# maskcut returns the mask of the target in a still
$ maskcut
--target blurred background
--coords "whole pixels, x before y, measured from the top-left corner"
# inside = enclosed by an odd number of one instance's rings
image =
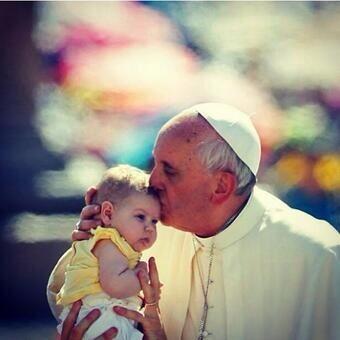
[[[234,105],[250,114],[262,139],[262,161],[259,174],[260,185],[277,194],[290,205],[330,222],[339,230],[340,226],[339,194],[340,184],[339,124],[340,102],[340,2],[150,2],[0,2],[0,110],[1,214],[0,263],[3,270],[0,283],[0,339],[53,339],[55,323],[46,303],[45,288],[49,273],[60,256],[70,246],[70,235],[83,205],[83,196],[86,189],[97,182],[105,168],[117,163],[129,163],[147,170],[152,166],[151,151],[156,134],[161,125],[180,110],[198,102],[219,101]]]

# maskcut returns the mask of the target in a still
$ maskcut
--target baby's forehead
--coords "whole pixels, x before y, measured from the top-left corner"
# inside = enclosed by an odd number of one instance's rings
[[[128,208],[131,212],[134,211],[140,211],[149,215],[153,218],[159,219],[160,218],[161,210],[161,206],[159,201],[157,197],[149,194],[147,193],[140,193],[131,197],[127,200],[125,204],[123,202],[122,206]]]
[[[146,192],[136,192],[131,194],[123,200],[125,204],[138,205],[150,205],[159,206],[160,204],[158,197],[155,194]]]
[[[148,205],[159,210],[160,210],[160,202],[158,196],[157,196],[153,194],[147,193],[149,194],[145,194],[144,199],[146,201]]]

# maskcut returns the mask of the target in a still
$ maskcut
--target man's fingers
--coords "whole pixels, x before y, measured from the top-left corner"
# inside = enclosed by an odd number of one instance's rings
[[[161,286],[161,284],[159,280],[158,270],[156,264],[154,256],[149,259],[149,270],[150,282],[152,286],[156,289],[159,289]]]
[[[146,308],[144,314],[144,315],[136,311],[130,310],[120,306],[116,306],[112,309],[119,315],[139,323],[142,327],[144,335],[144,338],[161,340],[166,338],[161,322],[158,308]]]
[[[111,328],[103,333],[103,334],[95,339],[96,340],[111,340],[115,338],[118,333],[118,330],[114,327]]]
[[[91,204],[92,201],[95,194],[96,194],[97,190],[95,187],[92,187],[88,188],[86,193],[85,196],[85,204],[87,205]]]
[[[72,233],[71,238],[72,236],[72,241],[82,241],[80,240],[90,239],[91,236],[90,233],[78,230],[74,230]]]
[[[159,290],[152,287],[149,283],[149,278],[146,272],[142,270],[143,271],[137,272],[137,276],[139,280],[143,291],[144,299],[145,303],[148,304],[152,304],[159,301]]]
[[[90,312],[86,317],[81,320],[77,326],[73,327],[73,328],[70,335],[70,339],[75,340],[82,339],[85,333],[90,326],[95,320],[99,318],[100,314],[100,310],[96,309]]]
[[[95,218],[90,219],[86,219],[80,220],[77,224],[77,230],[84,231],[86,232],[91,230],[91,229],[96,227],[99,225],[101,225],[101,220],[94,217]]]
[[[149,267],[149,273],[143,269],[138,271],[137,276],[139,280],[141,287],[143,291],[144,299],[146,306],[150,307],[153,306],[158,308],[158,302],[160,298],[161,290],[161,283],[159,280],[157,267],[155,261],[156,260],[152,257],[148,261]]]
[[[143,325],[144,320],[143,315],[136,311],[130,310],[123,307],[118,306],[114,306],[113,309],[114,312],[121,316],[123,316],[131,320],[133,320],[137,322],[138,323],[142,323]]]
[[[148,269],[148,266],[146,262],[142,261],[140,261],[137,266],[138,270],[144,270],[146,273]]]
[[[68,315],[64,321],[63,325],[60,339],[62,340],[66,340],[69,339],[69,336],[76,321],[82,304],[80,300],[79,300],[74,303],[73,304],[70,311]]]
[[[100,206],[95,204],[90,204],[92,205],[87,205],[84,207],[83,208],[80,214],[80,219],[83,220],[90,220],[94,218],[99,212],[100,214]]]

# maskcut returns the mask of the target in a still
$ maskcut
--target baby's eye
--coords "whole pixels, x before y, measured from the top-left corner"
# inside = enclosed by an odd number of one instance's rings
[[[158,222],[158,220],[156,219],[152,219],[152,222],[155,226]]]
[[[140,220],[140,221],[144,221],[145,219],[145,215],[143,214],[139,214],[135,216],[137,217],[136,218]]]

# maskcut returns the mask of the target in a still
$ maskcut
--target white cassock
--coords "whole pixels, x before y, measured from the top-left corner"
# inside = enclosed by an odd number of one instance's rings
[[[229,340],[340,340],[340,237],[337,231],[327,223],[316,219],[300,211],[292,209],[275,197],[261,190],[256,188],[247,204],[235,221],[223,232],[213,237],[205,239],[200,238],[195,251],[191,234],[166,227],[159,227],[159,236],[155,246],[151,248],[145,256],[154,255],[156,259],[161,280],[164,284],[160,306],[166,333],[169,340],[193,340],[197,337],[202,314],[204,301],[199,269],[202,273],[203,286],[206,287],[210,248],[213,243],[215,248],[212,262],[209,291],[207,299],[209,305],[206,328],[206,339]],[[49,302],[54,311],[54,293],[62,286],[64,266],[68,258],[64,258],[56,267],[50,278],[49,285]]]

